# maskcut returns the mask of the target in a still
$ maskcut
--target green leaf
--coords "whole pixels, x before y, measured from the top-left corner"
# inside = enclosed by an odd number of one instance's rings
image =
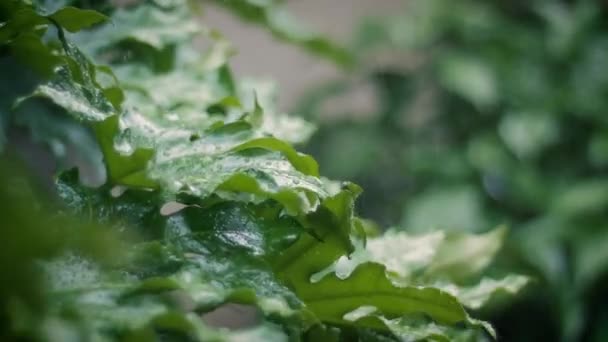
[[[587,179],[578,183],[571,184],[566,188],[557,190],[555,195],[551,204],[551,209],[557,216],[567,217],[586,216],[601,212],[605,208],[608,203],[608,182],[604,179]]]
[[[499,237],[504,234],[504,228],[497,231],[478,236],[467,236],[463,234],[444,235],[443,231],[424,235],[410,236],[403,232],[389,231],[386,235],[368,240],[367,249],[360,247],[347,258],[343,256],[331,265],[311,276],[312,285],[302,281],[304,290],[296,292],[310,294],[313,298],[320,297],[334,310],[342,305],[343,315],[353,321],[366,318],[358,324],[364,324],[369,317],[377,318],[369,321],[370,327],[386,326],[393,330],[394,318],[398,317],[392,310],[397,310],[402,305],[412,309],[408,314],[424,314],[444,323],[442,315],[460,315],[457,306],[450,306],[450,302],[476,309],[482,307],[499,293],[513,295],[522,289],[528,282],[527,276],[511,275],[499,280],[485,278],[478,282],[476,276],[493,258],[496,251],[496,243],[501,244]],[[466,249],[476,256],[467,258],[467,264],[476,259],[483,260],[484,265],[464,264],[457,260],[450,264],[445,263],[445,258],[452,257],[457,248],[461,254]],[[403,332],[413,329],[421,334],[445,334],[433,324],[429,325],[425,323],[420,328],[404,327],[396,330]],[[331,291],[335,285],[335,292],[339,288],[349,287],[345,294],[352,294],[351,301],[341,300],[340,295],[334,292],[334,296],[323,296]],[[492,335],[494,330],[486,324],[461,316],[460,320],[475,326],[483,326]],[[430,292],[438,289],[442,291],[426,297],[415,290],[426,290]],[[316,288],[316,284],[324,282],[329,276],[328,287]],[[384,297],[387,301],[370,299],[377,293]],[[305,295],[300,295],[309,306],[313,308]],[[322,250],[312,249],[315,255],[320,255]],[[461,286],[460,282],[476,284],[469,286]],[[328,308],[324,306],[318,309],[322,312]],[[444,297],[447,292],[455,297]],[[334,317],[339,316],[336,312],[330,311]],[[362,292],[360,296],[355,295],[358,291]],[[368,279],[375,279],[371,284]],[[399,297],[388,300],[392,296]]]
[[[365,263],[358,266],[348,278],[341,279],[334,275],[325,277],[315,284],[296,287],[296,291],[308,306],[321,320],[337,324],[343,324],[347,322],[343,317],[353,310],[365,305],[374,306],[384,315],[388,317],[397,317],[405,315],[420,314],[428,315],[438,322],[445,324],[452,324],[467,321],[467,314],[455,298],[435,288],[403,287],[394,285],[386,275],[386,268],[380,264],[374,263]],[[370,327],[379,328],[374,325]]]
[[[369,258],[385,265],[389,271],[397,272],[402,277],[407,279],[426,270],[433,261],[445,240],[445,233],[441,231],[420,235],[409,235],[405,233],[389,230],[379,237],[368,240],[367,247],[369,254]]]
[[[450,58],[443,61],[439,66],[441,82],[447,89],[463,97],[483,110],[496,103],[499,97],[495,76],[492,69],[481,61],[468,56],[455,55]]]
[[[149,148],[140,148],[129,150],[130,154],[126,155],[122,154],[119,149],[115,149],[115,138],[119,132],[119,117],[115,115],[109,117],[104,121],[98,124],[95,124],[93,128],[103,153],[108,179],[114,184],[128,184],[142,188],[156,188],[158,184],[145,175],[145,169],[147,164],[152,158],[154,154],[153,150]]]
[[[485,305],[495,296],[501,294],[514,295],[523,289],[529,282],[529,278],[521,275],[510,275],[500,279],[482,278],[478,284],[468,287],[460,287],[452,285],[439,286],[439,287],[457,297],[462,304],[466,307],[474,310],[482,308]]]
[[[314,276],[321,277],[334,270],[339,276],[346,277],[360,264],[371,261],[383,264],[403,283],[429,284],[436,281],[467,282],[479,275],[492,261],[503,243],[506,228],[502,227],[488,233],[477,235],[462,233],[451,233],[447,234],[441,231],[417,235],[410,235],[404,232],[390,230],[380,237],[369,239],[366,248],[359,246],[352,256],[339,258],[330,268]]]
[[[255,201],[266,198],[272,198],[285,205],[287,212],[293,215],[312,211],[327,194],[318,178],[316,162],[310,157],[297,152],[289,145],[277,139],[264,136],[243,121],[202,130],[192,130],[176,126],[170,122],[153,122],[136,113],[127,113],[121,117],[122,131],[114,142],[114,148],[124,156],[142,149],[153,149],[155,156],[147,166],[146,159],[133,162],[133,168],[124,171],[112,169],[113,161],[109,165],[109,172],[112,179],[116,179],[118,184],[130,186],[141,186],[139,174],[144,173],[159,183],[168,194],[183,193],[205,198],[216,192],[221,197],[227,199],[239,199],[238,192],[249,193],[249,197],[241,197],[242,200]],[[108,129],[99,133],[110,136],[112,130]],[[119,162],[115,164],[122,168],[131,164]],[[201,137],[191,141],[194,135]],[[164,132],[159,136],[155,136],[159,132]]]
[[[441,247],[433,260],[433,262],[425,272],[426,276],[439,276],[457,280],[462,279],[476,275],[489,265],[502,245],[507,231],[506,227],[500,227],[492,231],[479,235],[454,234],[449,236]]]
[[[253,112],[256,108],[256,100],[259,105],[259,109],[263,112],[261,125],[260,129],[268,133],[281,140],[289,142],[293,144],[302,144],[309,140],[315,130],[315,126],[298,116],[289,115],[279,112],[277,106],[277,89],[276,84],[268,82],[264,82],[247,79],[239,83],[239,95],[246,112]]]
[[[548,146],[556,142],[559,132],[557,123],[550,115],[534,113],[513,113],[504,117],[500,122],[499,131],[501,137],[507,146],[515,154],[521,159],[525,159],[534,158],[538,155]]]
[[[575,286],[580,289],[585,289],[591,284],[598,281],[598,277],[600,277],[608,267],[606,254],[608,253],[605,249],[601,248],[608,240],[608,235],[604,229],[598,227],[602,232],[592,231],[577,237],[574,243],[574,249],[576,266],[574,275],[575,279]]]
[[[84,10],[69,6],[60,9],[54,13],[48,16],[48,18],[70,32],[77,32],[83,29],[89,28],[97,24],[99,24],[109,19],[108,17],[96,11],[90,10]]]
[[[425,321],[424,319],[406,318],[398,318],[389,320],[380,316],[371,316],[383,322],[391,331],[398,338],[405,341],[456,341],[475,341],[484,340],[482,334],[477,331],[460,329],[438,325],[432,322]]]
[[[24,33],[34,33],[40,36],[45,32],[49,23],[47,19],[40,15],[31,7],[20,1],[8,0],[12,3],[17,5],[12,9],[9,17],[3,20],[3,24],[0,28],[0,44],[4,44]]]
[[[363,258],[357,258],[357,251],[351,258],[356,260],[354,265],[345,272],[330,264],[342,254],[337,246],[341,243],[336,232],[331,230],[317,230],[319,240],[307,235],[301,236],[297,243],[287,249],[274,259],[273,266],[282,280],[289,285],[310,310],[322,321],[340,325],[353,324],[352,313],[362,307],[374,307],[373,311],[387,319],[391,319],[408,315],[426,315],[443,324],[452,324],[462,322],[476,326],[480,324],[470,319],[456,298],[445,292],[432,287],[410,286],[396,284],[388,274],[385,265],[367,261]],[[377,320],[357,322],[357,325],[383,330],[388,329],[385,323]],[[368,316],[370,312],[362,316]]]
[[[30,67],[42,76],[48,77],[52,75],[55,67],[61,63],[61,58],[53,54],[51,50],[47,46],[42,43],[40,36],[33,33],[22,33],[9,44],[9,46],[16,59]]]
[[[98,122],[102,121],[115,114],[116,110],[111,102],[105,97],[103,89],[99,84],[96,77],[96,69],[89,59],[76,48],[68,43],[65,43],[64,47],[66,56],[63,65],[56,69],[54,77],[50,79],[47,83],[43,83],[38,86],[31,95],[17,100],[16,106],[30,98],[35,97],[43,97],[63,108],[80,121]]]

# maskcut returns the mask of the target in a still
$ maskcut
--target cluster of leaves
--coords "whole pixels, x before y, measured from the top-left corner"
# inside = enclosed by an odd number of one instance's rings
[[[483,235],[451,234],[409,235],[397,232],[366,240],[366,232],[374,232],[372,225],[354,214],[354,202],[362,190],[355,184],[336,182],[320,177],[316,160],[295,150],[291,143],[303,143],[313,130],[304,120],[277,113],[270,95],[248,83],[237,83],[232,76],[226,60],[233,51],[218,33],[201,25],[194,5],[184,0],[136,2],[124,8],[95,3],[103,13],[50,1],[32,4],[24,0],[9,0],[0,5],[0,59],[3,71],[0,83],[6,91],[0,107],[4,128],[25,127],[35,139],[48,144],[59,157],[78,154],[102,180],[96,188],[82,177],[85,167],[61,172],[53,182],[58,205],[34,205],[37,194],[26,198],[20,193],[30,187],[19,171],[2,178],[3,250],[1,274],[20,276],[2,286],[3,337],[42,340],[163,340],[232,341],[335,340],[477,340],[496,333],[488,323],[472,319],[464,308],[479,309],[497,294],[517,292],[528,280],[514,275],[482,279],[481,272],[490,264],[504,239],[504,228]],[[233,331],[207,324],[204,316],[228,303],[247,304],[259,312],[255,326]],[[227,1],[240,15],[250,16],[248,8],[260,1]],[[329,46],[304,38],[292,40],[316,51],[328,51]],[[202,53],[191,46],[195,39],[203,40],[208,48]],[[281,26],[272,27],[273,33],[290,38]],[[10,144],[3,146],[7,154],[13,150]]]
[[[409,1],[403,13],[369,20],[363,23],[354,44],[362,73],[313,90],[300,107],[302,112],[328,118],[312,141],[311,153],[317,157],[330,177],[351,177],[366,189],[361,208],[364,214],[391,224],[399,222],[411,232],[441,228],[456,231],[482,231],[489,226],[506,223],[515,230],[509,245],[509,260],[541,279],[538,292],[503,318],[501,324],[515,341],[530,337],[571,340],[582,338],[605,340],[607,310],[600,303],[604,302],[608,260],[605,247],[608,242],[607,212],[608,204],[608,127],[605,113],[608,106],[608,46],[606,21],[608,12],[605,2],[589,0],[573,1],[461,1],[448,4],[441,1]],[[331,112],[330,104],[360,93],[370,87],[378,106],[365,112],[342,108]]]

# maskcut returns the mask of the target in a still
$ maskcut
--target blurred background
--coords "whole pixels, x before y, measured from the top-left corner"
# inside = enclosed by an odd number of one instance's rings
[[[318,86],[319,82],[328,81],[340,76],[344,76],[344,70],[332,62],[309,54],[296,46],[279,41],[267,32],[264,27],[246,23],[212,2],[204,2],[205,22],[210,26],[217,29],[229,40],[236,49],[236,53],[231,60],[232,71],[239,76],[271,81],[281,87],[277,99],[280,110],[292,111],[299,100],[310,88]],[[353,35],[363,19],[371,15],[380,17],[403,9],[404,0],[342,0],[338,1],[312,0],[296,1],[292,0],[284,2],[287,11],[294,16],[299,23],[309,29],[341,43],[347,43],[354,39]],[[368,96],[360,101],[362,105],[368,105],[372,99]]]
[[[231,63],[239,76],[273,79],[279,90],[279,109],[305,117],[318,125],[317,131],[303,149],[317,158],[323,174],[331,178],[352,180],[365,188],[358,212],[382,225],[416,233],[437,229],[482,232],[503,224],[510,228],[510,239],[502,255],[503,267],[530,274],[536,282],[517,302],[483,314],[496,324],[502,341],[560,340],[565,341],[608,341],[608,94],[608,2],[602,0],[490,1],[390,0],[286,1],[287,8],[304,24],[346,45],[355,58],[351,68],[340,68],[287,44],[278,43],[260,27],[245,24],[217,7],[205,7],[208,24],[221,30],[239,51]]]

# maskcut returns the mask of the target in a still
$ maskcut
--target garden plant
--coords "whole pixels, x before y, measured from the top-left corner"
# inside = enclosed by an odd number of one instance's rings
[[[362,189],[357,184],[321,177],[316,160],[292,147],[309,140],[314,126],[300,118],[278,112],[272,95],[252,83],[233,78],[228,62],[234,49],[216,30],[206,27],[200,17],[206,3],[182,0],[159,0],[112,2],[3,0],[0,4],[0,147],[2,151],[0,182],[1,243],[0,340],[31,341],[473,341],[498,339],[504,333],[477,316],[488,306],[509,298],[528,283],[529,279],[492,263],[508,233],[504,226],[478,234],[462,231],[437,231],[415,234],[392,229],[385,232],[356,214],[355,207]],[[350,52],[313,33],[295,25],[277,1],[225,0],[216,2],[242,19],[267,27],[270,34],[348,68],[355,64]],[[232,329],[210,321],[208,315],[232,302],[256,309],[253,323]],[[46,148],[55,166],[52,181],[42,175],[24,141]]]

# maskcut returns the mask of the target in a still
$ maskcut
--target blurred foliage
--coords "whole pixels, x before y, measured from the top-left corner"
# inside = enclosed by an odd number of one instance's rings
[[[484,234],[457,233],[412,235],[396,232],[380,237],[376,226],[354,214],[355,202],[362,189],[353,183],[333,181],[320,176],[317,161],[291,146],[306,141],[314,129],[304,120],[277,112],[272,89],[253,81],[234,80],[227,61],[233,50],[219,33],[200,24],[195,3],[184,0],[141,1],[114,7],[99,1],[39,1],[11,0],[0,3],[0,86],[7,91],[0,106],[4,134],[10,138],[20,126],[35,141],[48,146],[59,162],[51,191],[28,192],[32,182],[26,173],[7,164],[0,169],[2,231],[5,235],[0,262],[0,273],[6,280],[0,289],[3,340],[66,341],[225,341],[350,340],[383,341],[403,340],[474,341],[496,337],[492,324],[472,318],[469,312],[495,303],[496,298],[518,292],[529,279],[491,266],[507,232],[503,227]],[[204,317],[229,303],[247,304],[256,310],[253,325],[234,330],[210,325]],[[287,39],[318,52],[328,47],[307,36]],[[14,140],[2,140],[3,156],[18,154]],[[276,23],[260,20],[276,34],[294,33]],[[259,1],[229,1],[233,5],[270,6]],[[69,157],[82,157],[77,169],[70,169]],[[206,42],[202,52],[192,47],[196,38]],[[95,177],[87,181],[82,174],[88,171]]]
[[[507,340],[606,340],[606,292],[608,269],[608,115],[608,7],[605,1],[457,1],[412,0],[405,2],[403,12],[365,20],[356,33],[352,52],[357,56],[359,72],[312,89],[295,111],[322,121],[309,149],[318,159],[329,177],[349,177],[367,189],[361,198],[360,212],[385,224],[401,224],[409,233],[441,229],[452,231],[483,231],[498,224],[508,224],[514,230],[505,253],[510,265],[537,275],[536,293],[504,313],[493,313],[500,334]],[[363,93],[373,106],[355,106]]]
[[[77,253],[85,258],[95,260],[101,265],[108,266],[114,264],[120,260],[121,241],[110,231],[97,223],[78,220],[61,212],[61,208],[52,205],[49,197],[27,174],[24,167],[12,158],[5,156],[0,160],[0,177],[1,181],[0,194],[0,213],[3,217],[1,227],[4,238],[0,252],[0,271],[4,280],[0,288],[0,295],[2,324],[0,330],[0,338],[5,342],[21,337],[33,337],[42,338],[67,331],[71,323],[69,316],[62,313],[53,315],[46,299],[49,294],[49,288],[45,286],[47,278],[42,260],[53,260],[71,253]],[[70,278],[69,270],[65,270],[61,277]],[[58,339],[62,335],[55,335]]]

